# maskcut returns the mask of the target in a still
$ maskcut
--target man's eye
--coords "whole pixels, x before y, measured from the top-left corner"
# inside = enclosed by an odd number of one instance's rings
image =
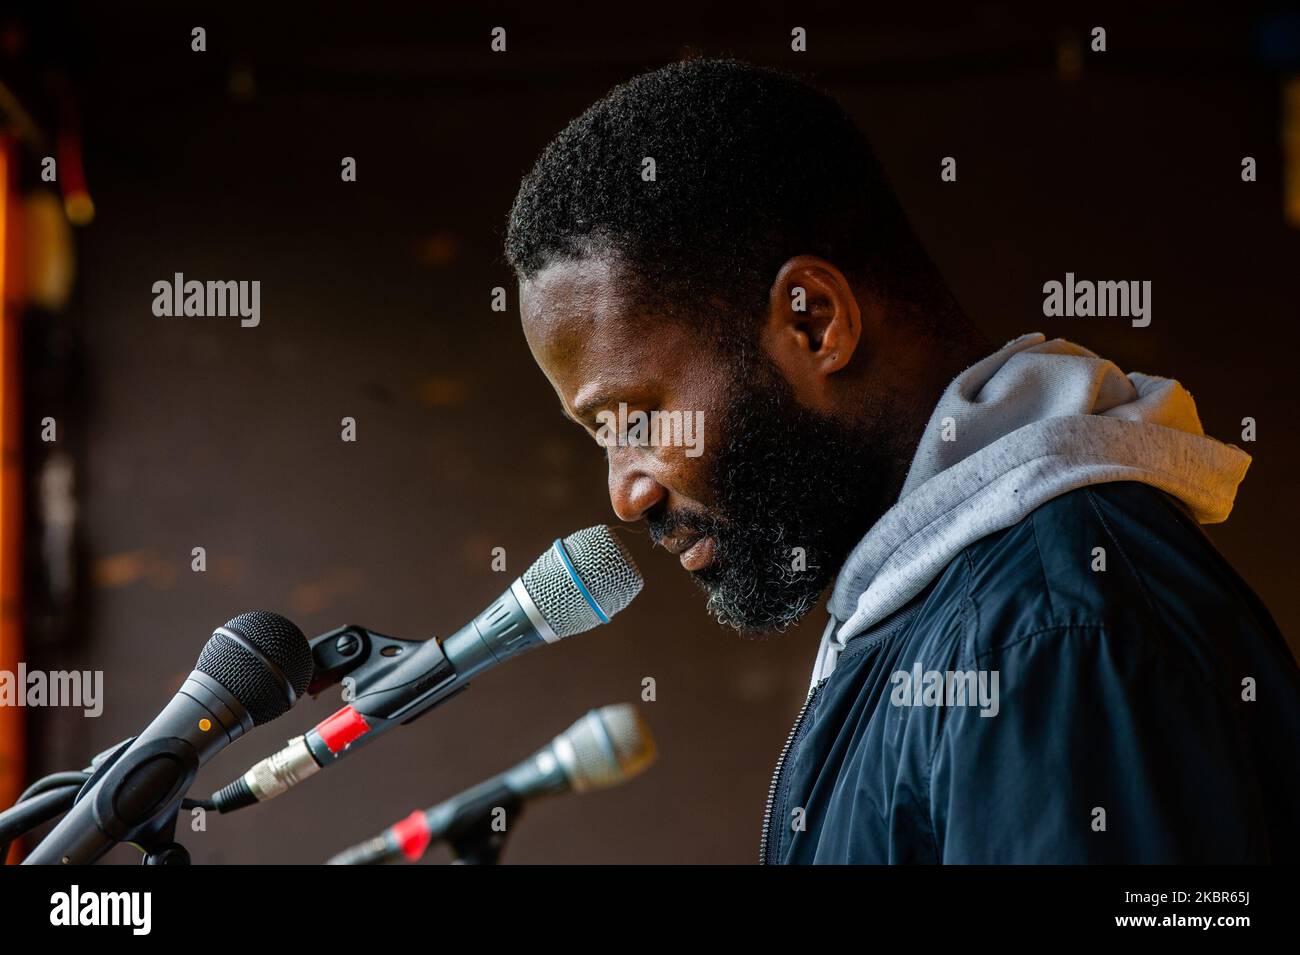
[[[616,424],[607,420],[593,422],[588,428],[593,437],[601,447],[606,448],[616,445],[618,438]]]

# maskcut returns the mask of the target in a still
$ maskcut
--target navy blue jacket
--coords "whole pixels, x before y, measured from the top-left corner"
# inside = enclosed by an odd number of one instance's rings
[[[1076,490],[1048,502],[1019,523],[970,545],[910,604],[847,644],[833,673],[814,690],[773,779],[762,861],[793,863],[1236,863],[1296,860],[1300,839],[1300,670],[1267,610],[1175,500],[1146,485],[1116,482]],[[921,705],[899,673],[915,674],[919,671],[998,673],[998,714],[981,717],[979,705]]]

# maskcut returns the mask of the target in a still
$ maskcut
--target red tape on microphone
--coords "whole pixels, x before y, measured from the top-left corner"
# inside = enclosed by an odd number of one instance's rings
[[[362,715],[350,706],[346,706],[321,722],[315,729],[318,734],[331,753],[337,754],[348,745],[369,731],[370,727]]]
[[[417,861],[424,853],[431,841],[431,835],[424,812],[417,810],[391,827],[390,830],[394,836],[398,847],[408,860]]]

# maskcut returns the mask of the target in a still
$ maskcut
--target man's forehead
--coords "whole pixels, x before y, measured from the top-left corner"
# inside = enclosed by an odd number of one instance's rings
[[[535,346],[541,346],[552,359],[580,360],[604,357],[608,360],[645,338],[637,332],[650,322],[648,316],[639,315],[619,270],[613,263],[597,258],[563,260],[549,265],[521,285],[521,314],[526,335]]]
[[[708,358],[686,325],[648,309],[635,297],[633,285],[620,276],[618,268],[596,260],[576,260],[546,267],[521,286],[521,312],[525,333],[533,353],[567,411],[582,420],[616,400],[657,400],[665,384],[683,384],[708,377],[701,365]]]
[[[583,258],[562,260],[550,263],[521,285],[525,321],[547,325],[582,318],[606,317],[612,311],[622,311],[625,297],[618,292],[619,276],[612,265],[600,259]]]

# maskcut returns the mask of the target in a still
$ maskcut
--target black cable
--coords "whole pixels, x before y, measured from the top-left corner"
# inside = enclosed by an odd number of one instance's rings
[[[80,788],[90,777],[90,773],[82,771],[69,771],[56,773],[46,776],[29,786],[18,798],[15,804],[20,803],[38,794],[52,789],[75,784]]]
[[[15,806],[43,793],[59,788],[75,786],[78,792],[90,777],[90,773],[85,771],[70,771],[51,774],[30,785],[16,800]],[[13,837],[0,838],[0,865],[5,865]]]
[[[74,804],[82,783],[75,782],[60,788],[48,790],[27,798],[0,814],[0,862],[6,859],[13,840],[34,828],[64,813]]]

